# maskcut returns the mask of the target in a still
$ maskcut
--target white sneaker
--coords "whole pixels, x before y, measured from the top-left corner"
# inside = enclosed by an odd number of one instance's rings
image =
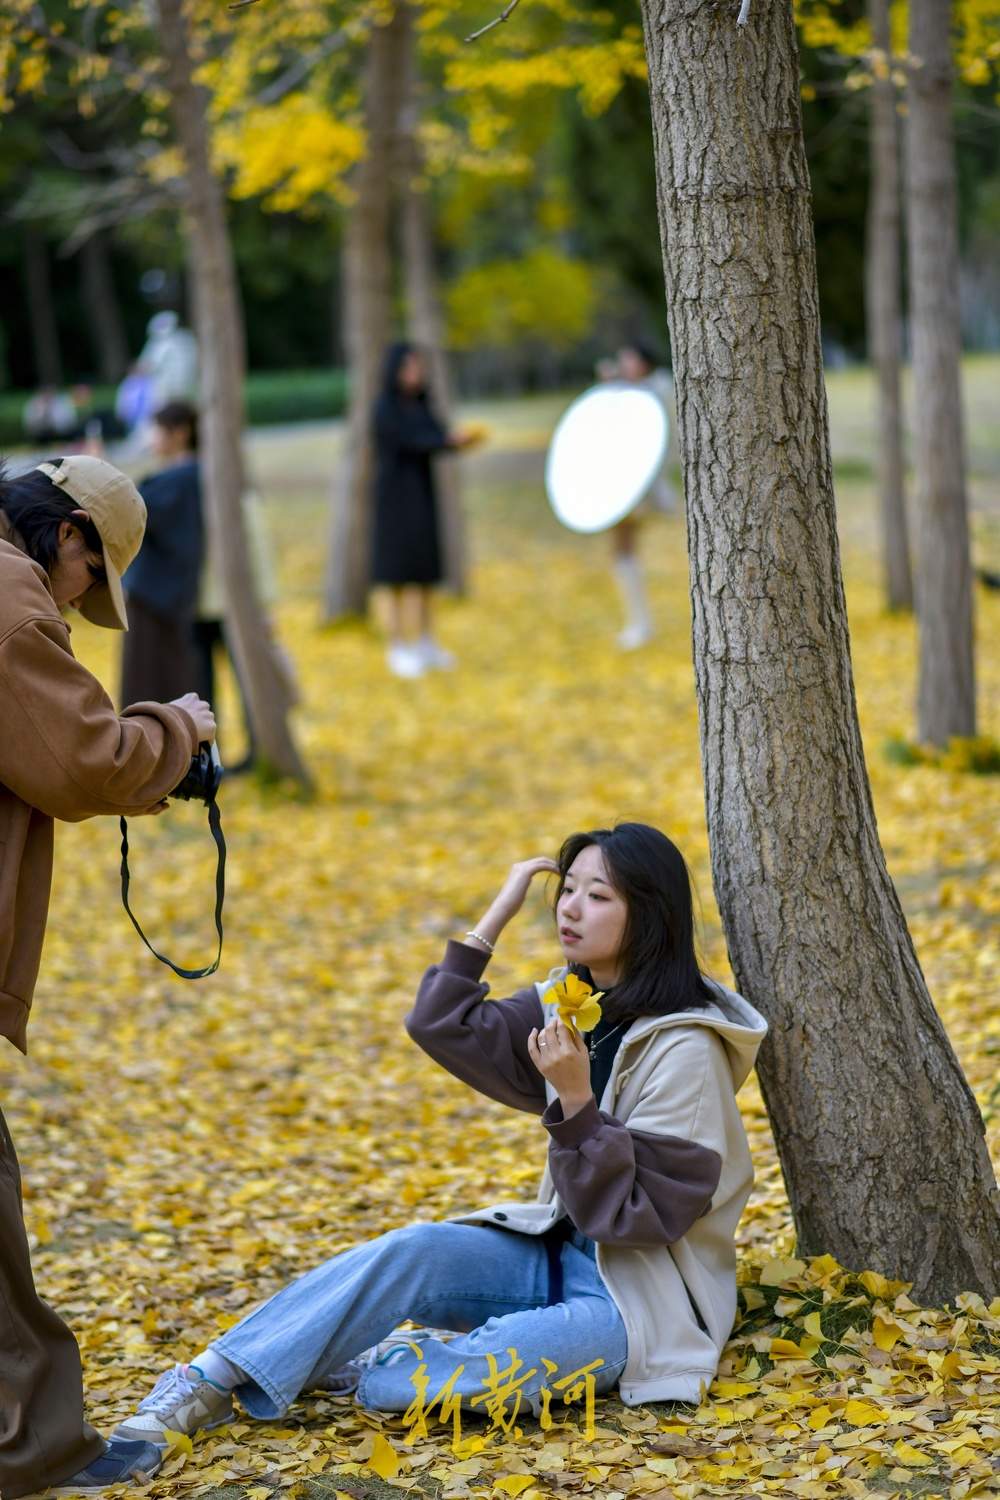
[[[412,1351],[412,1345],[430,1337],[446,1342],[456,1336],[456,1331],[421,1327],[412,1330],[398,1329],[378,1344],[360,1354],[341,1368],[322,1377],[315,1389],[335,1395],[346,1396],[356,1391],[364,1374],[374,1366],[391,1365]]]
[[[623,629],[618,636],[618,645],[622,651],[634,651],[647,644],[653,638],[653,632],[650,626],[643,624],[631,624]]]
[[[390,671],[399,678],[416,679],[424,674],[426,667],[423,655],[419,647],[405,643],[397,643],[390,646],[386,654],[386,660]]]
[[[456,657],[441,646],[431,637],[423,637],[416,647],[427,670],[452,670],[456,664]]]
[[[113,1438],[129,1440],[141,1440],[164,1448],[168,1443],[167,1431],[178,1432],[189,1436],[200,1430],[210,1430],[234,1420],[232,1394],[202,1378],[183,1364],[178,1364],[160,1377],[150,1394],[140,1404],[135,1415],[114,1429]]]

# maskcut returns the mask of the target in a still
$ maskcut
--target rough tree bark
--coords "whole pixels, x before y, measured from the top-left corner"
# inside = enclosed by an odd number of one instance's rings
[[[221,185],[211,169],[205,89],[194,82],[185,0],[155,0],[173,122],[184,163],[186,194],[185,224],[192,275],[201,376],[202,470],[207,524],[213,556],[217,559],[226,607],[227,636],[237,660],[256,739],[256,758],[265,773],[290,778],[307,788],[310,780],[288,724],[292,695],[287,672],[275,642],[254,582],[241,503],[245,481],[242,446],[244,355],[242,316]]]
[[[877,479],[879,492],[884,582],[889,609],[896,611],[913,609],[913,591],[905,497],[900,374],[903,350],[901,302],[901,213],[898,130],[888,0],[868,0],[868,10],[876,52],[870,95],[870,183],[867,228],[867,300],[868,346],[877,380]]]
[[[129,364],[127,339],[112,275],[106,239],[99,229],[86,240],[80,250],[82,291],[101,380],[114,384],[124,376]]]
[[[919,635],[918,734],[920,741],[941,746],[951,737],[975,735],[972,586],[965,473],[960,364],[961,354],[956,174],[952,124],[951,0],[910,0],[908,103],[905,153],[913,380],[914,436],[913,454],[916,477],[917,550],[916,597]]]
[[[57,387],[62,384],[63,374],[60,345],[51,288],[47,243],[38,229],[28,224],[24,229],[22,242],[29,317],[38,385]]]
[[[991,1295],[1000,1289],[1000,1207],[979,1113],[927,991],[879,844],[857,719],[837,536],[822,363],[811,202],[799,107],[799,72],[791,0],[754,4],[747,27],[736,26],[736,5],[707,0],[643,0],[668,304],[688,519],[695,664],[714,882],[737,984],[772,1024],[758,1068],[803,1253],[829,1252],[850,1268],[870,1267],[912,1281],[918,1298],[937,1303],[969,1288]]]
[[[403,275],[410,337],[426,351],[429,360],[431,392],[434,406],[447,428],[453,425],[454,404],[452,385],[445,350],[445,331],[435,264],[432,213],[419,134],[420,118],[420,87],[412,5],[404,3],[398,7],[406,32],[404,92],[399,118],[400,186],[402,230]],[[461,595],[468,591],[467,532],[462,504],[460,469],[454,460],[439,463],[437,471],[445,581],[452,592]]]
[[[389,23],[372,25],[365,70],[365,115],[367,150],[355,177],[356,199],[348,214],[343,255],[344,336],[350,380],[350,398],[345,441],[334,482],[329,545],[323,595],[323,618],[328,621],[364,612],[369,588],[373,473],[371,432],[372,410],[379,387],[383,356],[391,331],[391,262],[390,229],[394,145],[404,76],[406,22],[397,6]]]

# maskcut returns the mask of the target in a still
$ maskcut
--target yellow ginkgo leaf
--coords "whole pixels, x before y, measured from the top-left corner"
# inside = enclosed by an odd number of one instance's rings
[[[395,1478],[399,1471],[402,1461],[390,1443],[381,1434],[375,1433],[373,1441],[373,1449],[371,1457],[367,1460],[366,1467],[383,1479],[390,1479]]]
[[[902,1440],[898,1440],[894,1445],[893,1452],[899,1462],[909,1467],[923,1467],[932,1463],[932,1459]]]
[[[758,1282],[762,1286],[780,1286],[801,1276],[806,1267],[805,1261],[792,1258],[784,1259],[777,1258],[769,1261],[762,1268]]]
[[[584,1003],[571,1019],[579,1030],[588,1032],[594,1029],[601,1017],[601,1006],[596,1000],[592,999]]]
[[[531,1476],[519,1475],[508,1475],[496,1480],[494,1484],[494,1492],[498,1492],[515,1498],[523,1494],[523,1492],[533,1486],[534,1480]]]
[[[843,1412],[844,1420],[852,1426],[882,1425],[888,1421],[887,1415],[879,1408],[872,1403],[859,1400],[849,1400]]]
[[[898,1325],[888,1322],[877,1316],[874,1321],[874,1342],[879,1349],[885,1352],[891,1351],[904,1332]]]

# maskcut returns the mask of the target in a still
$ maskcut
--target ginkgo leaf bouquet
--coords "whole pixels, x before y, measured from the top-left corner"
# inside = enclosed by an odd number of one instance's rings
[[[547,998],[556,1003],[559,1019],[579,1032],[589,1032],[597,1025],[601,1017],[601,1007],[599,1002],[603,995],[577,976],[571,973],[552,987]]]

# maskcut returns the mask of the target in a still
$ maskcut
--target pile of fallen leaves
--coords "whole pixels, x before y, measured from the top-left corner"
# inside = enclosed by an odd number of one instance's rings
[[[237,779],[222,792],[230,855],[226,950],[219,974],[196,985],[177,980],[141,947],[119,906],[115,821],[60,828],[52,919],[26,1064],[7,1053],[0,1088],[23,1165],[37,1280],[80,1337],[92,1420],[105,1429],[126,1415],[167,1364],[192,1354],[291,1277],[355,1242],[416,1218],[434,1219],[508,1195],[532,1196],[546,1147],[541,1126],[476,1096],[436,1068],[407,1041],[401,1022],[423,968],[480,916],[513,859],[552,851],[569,831],[631,816],[663,826],[686,852],[700,896],[705,967],[726,979],[725,951],[712,899],[702,802],[682,520],[658,517],[644,529],[659,639],[646,650],[622,657],[605,541],[561,533],[547,513],[538,478],[551,411],[525,404],[489,414],[495,439],[474,468],[468,499],[477,558],[473,598],[443,606],[442,637],[459,659],[457,670],[403,683],[387,675],[380,638],[368,627],[316,628],[329,435],[262,440],[255,455],[283,581],[278,624],[303,680],[298,730],[321,790],[310,806]],[[968,1295],[950,1310],[918,1310],[900,1286],[820,1260],[796,1262],[788,1208],[762,1102],[753,1083],[741,1095],[758,1174],[740,1233],[741,1316],[717,1380],[699,1408],[629,1409],[601,1400],[589,1439],[582,1406],[555,1406],[547,1431],[522,1412],[505,1433],[474,1419],[418,1434],[330,1397],[305,1396],[281,1422],[237,1424],[175,1449],[151,1496],[391,1494],[624,1497],[946,1495],[959,1500],[997,1486],[1000,1308]],[[936,1002],[985,1115],[996,1160],[998,1124],[1000,848],[995,781],[957,769],[891,763],[878,747],[911,726],[914,625],[882,615],[873,564],[870,486],[842,486],[854,662],[881,833]],[[199,808],[177,805],[163,818],[132,823],[134,904],[153,941],[185,964],[211,956],[213,849]],[[541,891],[504,935],[489,974],[496,994],[545,974],[558,957]],[[998,734],[1000,597],[980,600],[982,732]],[[79,624],[73,635],[80,655],[113,682],[109,637]],[[241,733],[230,689],[223,711],[223,755],[239,755]]]

